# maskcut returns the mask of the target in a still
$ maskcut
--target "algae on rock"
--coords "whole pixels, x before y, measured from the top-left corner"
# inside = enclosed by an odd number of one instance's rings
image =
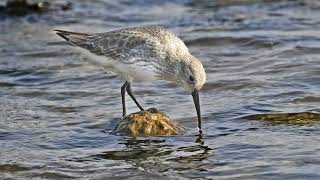
[[[124,117],[122,117],[119,123],[114,130],[113,133],[114,134],[126,135],[135,137],[138,136],[167,136],[176,135],[180,134],[184,132],[184,128],[181,126],[176,122],[172,120],[167,116],[163,113],[154,108],[152,108],[145,111],[142,111],[130,114]]]
[[[319,113],[307,112],[300,112],[298,113],[277,113],[265,114],[261,114],[251,115],[243,117],[243,119],[254,120],[262,120],[275,124],[305,124],[320,123],[320,115]]]

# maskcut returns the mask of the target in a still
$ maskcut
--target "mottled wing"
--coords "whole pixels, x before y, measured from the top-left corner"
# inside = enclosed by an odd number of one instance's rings
[[[105,33],[100,33],[92,34],[71,32],[59,30],[56,30],[58,35],[66,40],[73,45],[86,49],[91,52],[97,55],[104,56],[114,59],[119,59],[123,60],[130,56],[131,57],[142,58],[151,50],[150,46],[146,46],[146,39],[138,34],[125,32],[120,31],[120,32],[113,31]]]

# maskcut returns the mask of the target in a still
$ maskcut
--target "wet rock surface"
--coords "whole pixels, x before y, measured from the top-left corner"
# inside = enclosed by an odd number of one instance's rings
[[[142,111],[130,114],[122,118],[119,123],[114,129],[113,134],[131,136],[135,137],[140,136],[169,136],[181,134],[184,132],[184,128],[163,113],[154,108],[152,108],[145,111]]]
[[[66,2],[61,4],[53,4],[48,1],[38,1],[32,2],[34,1],[20,0],[8,0],[4,6],[0,6],[0,15],[17,16],[24,16],[30,14],[36,13],[38,14],[45,13],[51,11],[63,10],[64,11],[68,10],[72,8],[72,4],[70,2]]]
[[[261,120],[266,121],[277,124],[303,124],[320,123],[320,115],[319,113],[307,112],[302,112],[298,113],[281,113],[267,114],[263,114],[251,115],[243,117],[243,119],[254,120]]]

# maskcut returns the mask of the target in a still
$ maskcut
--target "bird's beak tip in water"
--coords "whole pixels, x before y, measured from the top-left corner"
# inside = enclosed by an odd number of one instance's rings
[[[200,107],[199,96],[199,92],[196,90],[195,89],[192,93],[192,95],[194,102],[197,114],[198,120],[198,124],[199,132],[203,132],[201,130],[201,114]]]

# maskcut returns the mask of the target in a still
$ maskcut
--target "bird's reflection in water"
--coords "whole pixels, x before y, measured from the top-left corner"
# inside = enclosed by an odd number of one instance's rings
[[[179,142],[177,146],[174,142],[181,140],[178,138],[157,137],[157,139],[152,139],[148,138],[140,139],[131,138],[125,139],[119,143],[126,147],[120,150],[106,151],[100,154],[96,155],[95,159],[97,158],[101,159],[118,160],[123,160],[132,165],[141,168],[151,171],[164,172],[170,170],[184,170],[192,168],[196,169],[203,171],[202,165],[206,165],[208,163],[204,161],[210,156],[213,155],[213,149],[206,145],[202,134],[198,134],[196,138],[193,143],[189,141],[192,137],[194,140],[194,136],[187,137],[188,140],[184,139],[185,143]]]
[[[182,165],[182,169],[187,169],[191,168],[200,167],[201,163],[199,165],[199,162],[204,162],[208,157],[208,156],[213,154],[213,149],[207,146],[204,141],[202,133],[200,133],[197,137],[194,144],[190,146],[186,146],[178,147],[175,151],[174,153],[177,154],[172,158],[168,159],[168,161],[179,163]]]

